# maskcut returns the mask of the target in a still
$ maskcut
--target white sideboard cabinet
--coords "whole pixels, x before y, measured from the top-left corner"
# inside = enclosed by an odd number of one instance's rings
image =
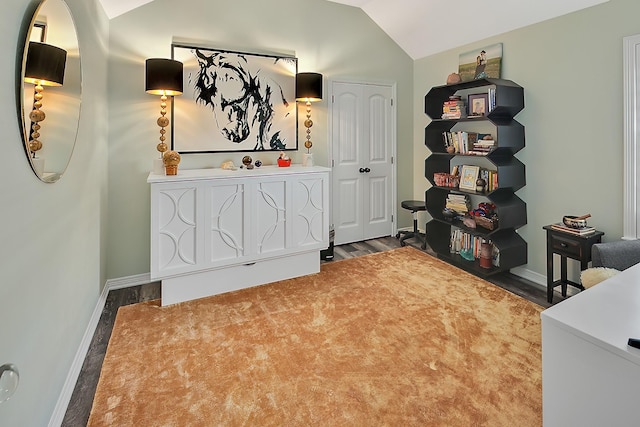
[[[150,174],[147,181],[151,186],[151,279],[161,280],[162,306],[318,272],[320,271],[320,251],[329,245],[329,169],[322,167],[304,167],[294,165],[290,167],[265,166],[251,170],[241,169],[233,171],[218,169],[181,170],[176,176]]]

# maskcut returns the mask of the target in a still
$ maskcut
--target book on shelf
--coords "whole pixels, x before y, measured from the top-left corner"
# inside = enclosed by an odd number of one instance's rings
[[[485,182],[485,187],[484,191],[491,192],[498,189],[498,172],[494,170],[481,169],[479,173],[479,178],[482,178]]]
[[[551,225],[551,228],[555,230],[561,231],[575,235],[583,236],[588,235],[595,233],[595,228],[589,226],[582,228],[574,228],[568,227],[562,223],[556,223]]]
[[[480,259],[481,246],[484,242],[490,244],[492,248],[492,265],[498,267],[499,267],[499,249],[494,245],[492,241],[479,236],[477,236],[456,228],[451,230],[449,247],[450,253],[460,254],[461,251],[466,251],[471,254],[473,254],[474,259]]]
[[[488,107],[488,111],[490,112],[495,108],[496,104],[496,90],[493,86],[488,89],[488,103],[489,103]]]
[[[444,131],[443,134],[443,139],[445,147],[454,146],[454,153],[468,154],[478,141],[478,133],[474,132],[458,131]]]

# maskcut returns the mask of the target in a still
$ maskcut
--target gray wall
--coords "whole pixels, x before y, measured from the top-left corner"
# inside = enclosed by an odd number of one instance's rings
[[[109,102],[110,106],[109,141],[109,208],[108,277],[115,278],[149,272],[149,189],[146,179],[157,154],[159,98],[144,92],[144,60],[150,57],[170,57],[172,38],[193,40],[218,48],[254,52],[296,53],[299,71],[314,71],[322,73],[327,79],[344,78],[397,82],[398,106],[398,201],[411,196],[413,181],[412,161],[413,79],[413,61],[359,9],[319,0],[274,0],[267,2],[244,0],[223,3],[203,0],[157,0],[112,20],[110,25]],[[315,163],[327,166],[327,117],[328,99],[313,105],[313,147]],[[232,159],[238,166],[244,153],[229,155],[183,155],[181,167],[186,168],[219,166],[225,160]],[[300,120],[301,141],[304,141],[304,128]],[[405,226],[410,223],[410,215],[404,215]],[[304,117],[304,107],[299,107],[299,118]],[[295,153],[293,161],[302,161]],[[273,163],[277,155],[271,155]]]
[[[415,169],[414,193],[421,196],[428,186],[424,173],[423,159],[429,154],[423,144],[424,128],[429,121],[423,110],[423,97],[431,86],[444,84],[448,74],[456,70],[460,53],[498,42],[503,43],[503,62],[502,77],[522,85],[525,90],[525,108],[516,118],[526,128],[526,148],[516,156],[527,165],[527,185],[516,194],[528,204],[528,224],[519,231],[529,245],[529,264],[515,272],[543,282],[546,275],[545,233],[542,226],[561,220],[563,215],[593,214],[589,223],[606,233],[604,241],[617,240],[622,234],[623,137],[622,94],[622,37],[640,33],[640,3],[634,0],[612,0],[603,4],[416,61],[414,72],[414,111]]]
[[[18,391],[8,402],[0,404],[0,426],[45,426],[49,420],[99,296],[101,284],[105,281],[106,254],[105,250],[107,147],[106,69],[108,22],[96,0],[68,0],[78,28],[84,75],[84,96],[78,142],[65,175],[56,184],[43,184],[31,171],[21,143],[14,98],[16,48],[18,44],[19,28],[29,2],[24,0],[3,0],[0,18],[0,45],[6,59],[0,62],[0,77],[6,94],[0,100],[0,127],[2,131],[3,178],[0,184],[0,194],[2,198],[2,243],[0,252],[0,364],[11,362],[17,365],[21,375]]]

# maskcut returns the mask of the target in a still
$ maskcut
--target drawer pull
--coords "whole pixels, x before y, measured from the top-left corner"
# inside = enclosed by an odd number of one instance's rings
[[[559,244],[561,245],[560,246],[564,248],[567,248],[568,246],[568,244],[563,242]]]
[[[256,262],[251,262],[253,263],[247,263],[243,265],[245,266],[252,266],[256,264]]]

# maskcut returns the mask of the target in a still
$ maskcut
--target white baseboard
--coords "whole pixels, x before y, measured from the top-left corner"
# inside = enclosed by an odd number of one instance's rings
[[[150,273],[136,275],[123,278],[107,280],[97,302],[71,366],[48,425],[50,427],[59,427],[62,423],[85,359],[106,302],[109,291],[119,289],[145,284],[151,282]]]
[[[546,276],[523,267],[517,267],[510,269],[511,273],[525,279],[535,283],[545,288],[546,290],[547,285],[547,281]]]
[[[515,267],[510,270],[511,273],[520,277],[528,280],[538,285],[546,290],[547,288],[547,280],[546,275],[541,274],[522,267]],[[571,286],[567,286],[567,295],[571,296],[579,293],[579,290]]]

